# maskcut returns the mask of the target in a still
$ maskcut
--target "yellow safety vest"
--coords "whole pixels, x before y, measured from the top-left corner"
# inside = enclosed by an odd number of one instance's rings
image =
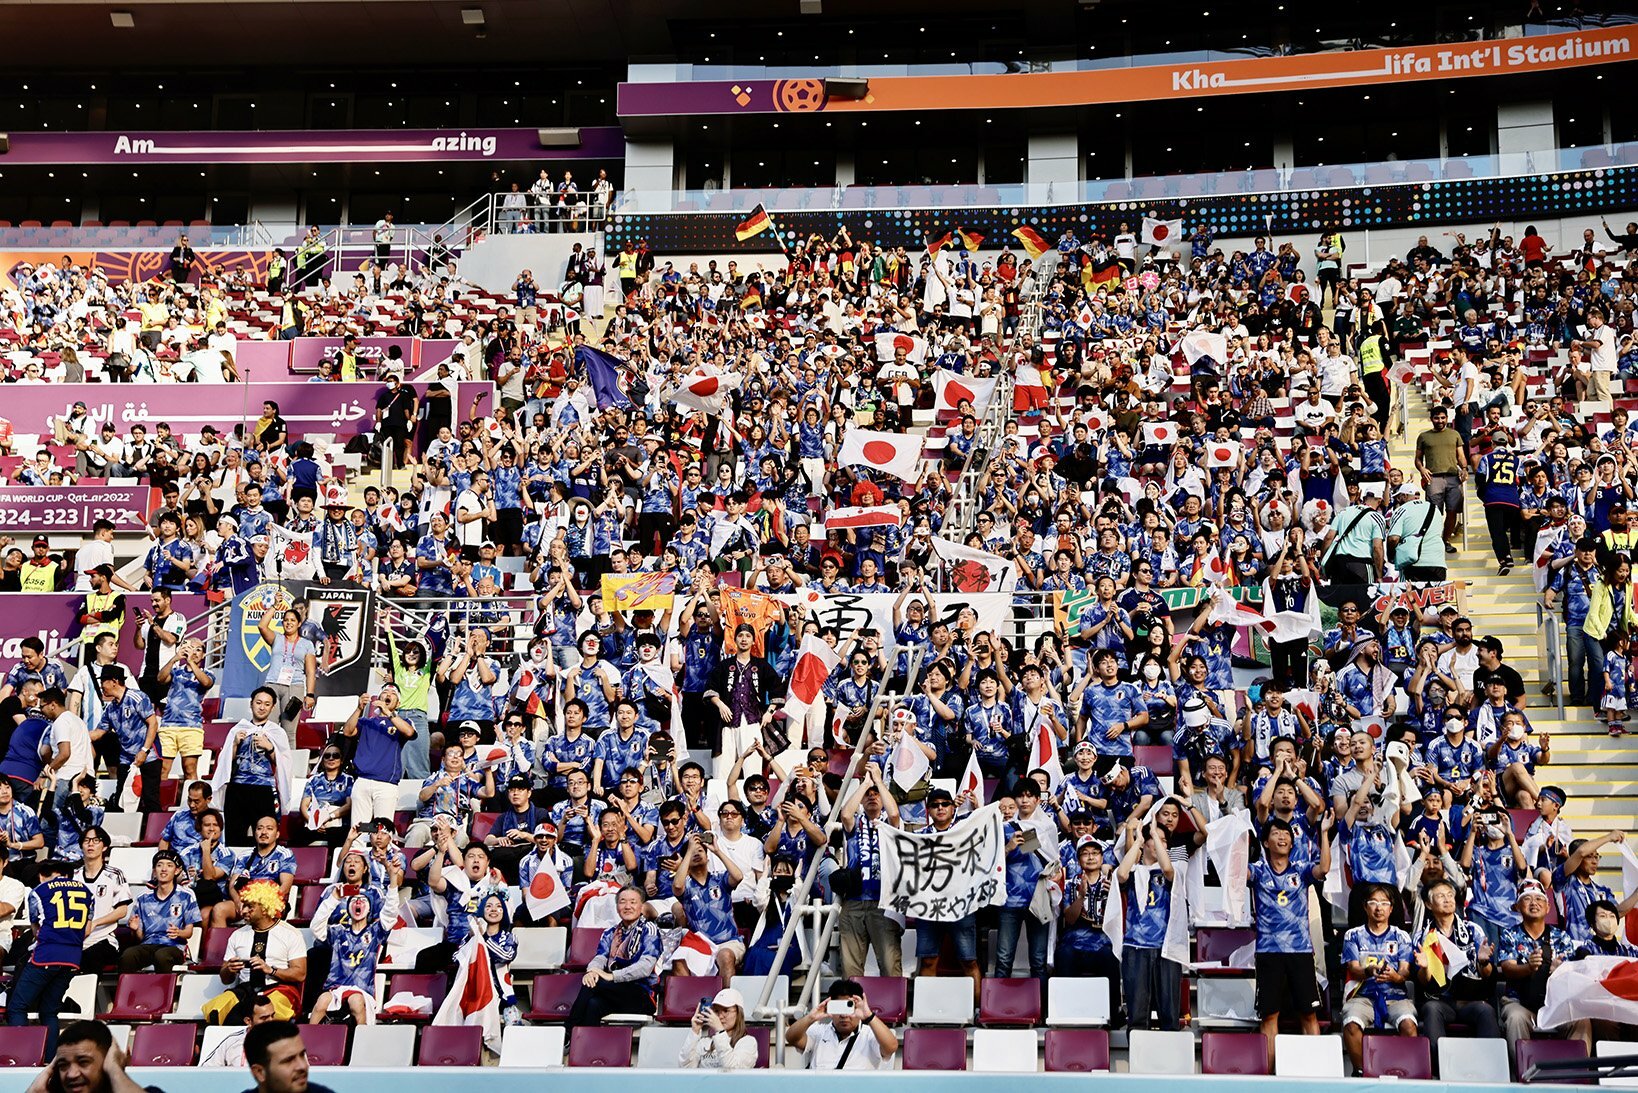
[[[82,632],[81,641],[87,645],[92,644],[99,635],[106,632],[119,633],[125,620],[122,612],[116,619],[91,625]],[[86,593],[86,606],[88,613],[98,613],[106,611],[113,607],[118,598],[118,593],[112,591],[101,594],[93,592]]]
[[[1370,335],[1360,345],[1359,357],[1362,375],[1370,375],[1382,370],[1385,366],[1380,335]]]
[[[355,354],[339,353],[337,360],[341,381],[346,382],[352,382],[357,381],[358,377],[357,359]]]
[[[637,255],[633,252],[623,252],[619,255],[618,266],[620,279],[627,280],[635,279],[636,274],[636,267]]]
[[[45,565],[36,565],[31,561],[22,567],[20,574],[20,589],[25,592],[52,592],[56,590],[58,573],[61,567],[54,560]]]
[[[268,275],[269,279],[278,278],[283,276],[284,268],[285,263],[283,257],[275,256],[269,260],[268,271]]]

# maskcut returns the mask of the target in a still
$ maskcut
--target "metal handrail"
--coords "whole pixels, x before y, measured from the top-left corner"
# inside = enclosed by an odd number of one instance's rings
[[[814,900],[812,891],[823,857],[832,850],[845,848],[846,835],[841,822],[841,811],[860,783],[866,748],[878,732],[875,726],[893,703],[903,701],[912,690],[920,672],[924,651],[919,647],[911,654],[902,693],[892,693],[884,686],[873,702],[864,724],[872,727],[859,733],[839,792],[835,812],[827,818],[825,848],[811,859],[789,900],[797,910],[788,918],[771,966],[751,1014],[756,1019],[774,1018],[775,1059],[784,1066],[789,1012],[806,1012],[815,1002],[821,977],[820,973],[839,914],[839,905],[830,902]],[[808,975],[795,1003],[770,1006],[772,994],[794,938],[810,915],[822,920],[812,948]]]
[[[1557,712],[1562,718],[1565,708],[1564,692],[1565,682],[1565,650],[1561,629],[1561,621],[1556,612],[1547,610],[1539,600],[1536,605],[1537,625],[1540,630],[1541,647],[1545,657],[1545,680],[1552,686]]]

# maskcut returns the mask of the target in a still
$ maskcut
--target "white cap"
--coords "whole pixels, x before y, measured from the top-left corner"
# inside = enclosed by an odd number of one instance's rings
[[[745,1008],[744,999],[740,991],[730,987],[719,990],[712,1000],[711,1005],[727,1008],[739,1008],[742,1012]]]

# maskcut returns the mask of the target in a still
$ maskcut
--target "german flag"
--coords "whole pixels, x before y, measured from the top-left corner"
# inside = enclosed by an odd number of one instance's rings
[[[976,253],[986,237],[977,233],[957,229],[956,234],[960,239],[963,246],[967,251]]]
[[[763,205],[759,203],[748,218],[737,225],[735,231],[737,240],[742,241],[751,238],[772,227],[772,220]]]
[[[762,300],[759,285],[753,281],[747,285],[741,296],[738,307],[743,311],[755,307],[761,306]]]
[[[1017,240],[1032,260],[1037,259],[1050,248],[1046,240],[1030,227],[1025,226],[1019,228],[1012,232],[1012,236]]]
[[[929,241],[926,248],[929,254],[936,255],[940,249],[950,244],[953,238],[953,233],[948,231],[940,236]]]

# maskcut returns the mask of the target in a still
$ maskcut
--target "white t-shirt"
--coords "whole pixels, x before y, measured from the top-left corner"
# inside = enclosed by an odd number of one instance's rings
[[[755,895],[759,877],[765,866],[766,854],[762,841],[743,834],[737,842],[732,842],[718,834],[718,844],[724,855],[734,862],[743,874],[742,879],[731,894],[734,902],[750,901]]]
[[[1474,674],[1478,665],[1478,646],[1471,646],[1466,654],[1462,654],[1453,646],[1440,655],[1436,662],[1437,670],[1455,679],[1463,689],[1471,691]]]
[[[59,780],[76,778],[93,767],[94,755],[86,723],[78,716],[66,710],[53,721],[49,734],[49,741],[54,755],[58,745],[66,742],[69,746],[69,757],[55,774]]]
[[[103,564],[113,565],[114,559],[112,544],[95,538],[84,541],[76,555],[78,573],[74,591],[85,592],[90,591],[91,587],[89,577],[91,572]]]
[[[293,960],[305,958],[307,954],[307,947],[301,932],[285,921],[274,924],[267,934],[266,946],[263,958],[270,967],[277,971],[287,969]],[[248,924],[237,929],[230,938],[224,956],[224,960],[245,960],[249,958],[254,941],[255,931]],[[241,969],[238,982],[247,982],[252,974],[248,966]]]
[[[1599,347],[1591,352],[1589,359],[1589,368],[1590,372],[1613,373],[1616,368],[1616,335],[1614,330],[1607,322],[1596,329],[1588,328],[1588,340],[1597,343]]]
[[[457,522],[456,529],[458,542],[463,546],[480,546],[484,539],[483,531],[484,522],[481,518],[462,523],[459,519],[460,515],[480,512],[486,507],[483,501],[474,490],[469,489],[459,492],[456,503]]]
[[[839,1040],[830,1021],[819,1021],[810,1026],[806,1034],[808,1044],[804,1057],[805,1069],[816,1071],[836,1070],[845,1049],[846,1038]],[[875,1036],[869,1029],[861,1027],[843,1069],[850,1070],[880,1070],[886,1068]]]

